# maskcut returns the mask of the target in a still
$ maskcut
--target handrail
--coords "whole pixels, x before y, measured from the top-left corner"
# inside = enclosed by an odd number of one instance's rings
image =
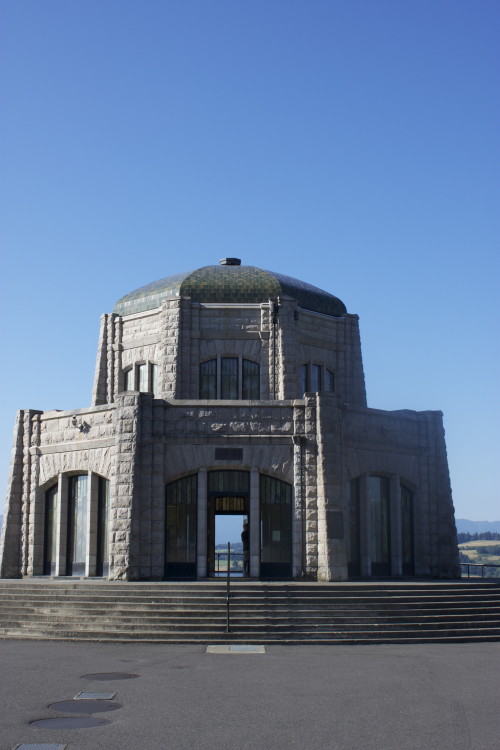
[[[481,578],[484,578],[484,568],[500,568],[500,564],[495,564],[473,563],[469,563],[461,562],[460,566],[467,566],[467,577],[470,578],[470,567],[481,567]]]

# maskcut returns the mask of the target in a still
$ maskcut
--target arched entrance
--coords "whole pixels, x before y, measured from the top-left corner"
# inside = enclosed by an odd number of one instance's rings
[[[217,520],[225,516],[239,517],[242,529],[244,521],[249,521],[250,507],[250,475],[249,471],[227,470],[209,471],[207,479],[208,512],[207,523],[207,568],[209,577],[216,577],[227,572],[227,560],[223,550],[216,549],[216,530]],[[249,573],[245,564],[248,560],[249,550],[248,545],[246,551],[237,547],[231,568],[233,574],[242,576]],[[235,544],[239,545],[239,539],[234,539]]]

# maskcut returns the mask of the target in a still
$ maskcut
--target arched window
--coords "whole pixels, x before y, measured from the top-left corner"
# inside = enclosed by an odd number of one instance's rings
[[[197,501],[197,475],[193,474],[170,483],[166,485],[165,540],[165,578],[189,578],[196,577]]]
[[[45,492],[45,517],[43,557],[43,571],[44,575],[93,576],[107,576],[109,571],[109,524],[110,484],[108,480],[95,474],[61,476],[59,482]]]
[[[69,476],[68,483],[68,523],[66,575],[84,575],[86,562],[87,524],[87,475]]]
[[[368,497],[370,512],[371,550],[371,575],[391,575],[390,522],[389,478],[379,476],[369,476],[368,481]]]
[[[292,573],[292,486],[284,481],[260,474],[260,510],[261,532],[261,576],[270,578],[283,577],[291,577]]]
[[[413,512],[413,493],[405,486],[401,484],[401,528],[402,550],[402,571],[403,575],[414,575],[414,535]]]
[[[240,399],[260,399],[260,366],[256,362],[238,357],[221,357],[200,363],[199,397],[204,400],[217,399],[235,400]]]

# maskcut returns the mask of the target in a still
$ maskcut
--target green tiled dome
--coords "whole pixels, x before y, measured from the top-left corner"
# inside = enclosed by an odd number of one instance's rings
[[[170,276],[142,287],[121,298],[115,305],[114,312],[123,315],[141,312],[158,307],[166,298],[174,296],[188,296],[195,302],[214,303],[260,303],[286,296],[296,299],[301,308],[333,316],[341,316],[347,312],[344,304],[340,299],[309,284],[287,276],[252,266],[240,266],[238,259],[225,259],[218,265],[206,266],[199,269]]]

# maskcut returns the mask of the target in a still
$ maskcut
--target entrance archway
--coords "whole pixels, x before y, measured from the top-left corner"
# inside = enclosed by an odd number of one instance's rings
[[[208,577],[216,577],[227,574],[227,547],[217,548],[216,528],[217,520],[225,516],[240,517],[242,529],[244,520],[249,521],[250,479],[250,473],[246,471],[230,470],[208,471],[207,557]],[[238,545],[235,550],[231,566],[231,575],[243,577],[245,565],[244,550]],[[246,556],[248,560],[248,550]]]

